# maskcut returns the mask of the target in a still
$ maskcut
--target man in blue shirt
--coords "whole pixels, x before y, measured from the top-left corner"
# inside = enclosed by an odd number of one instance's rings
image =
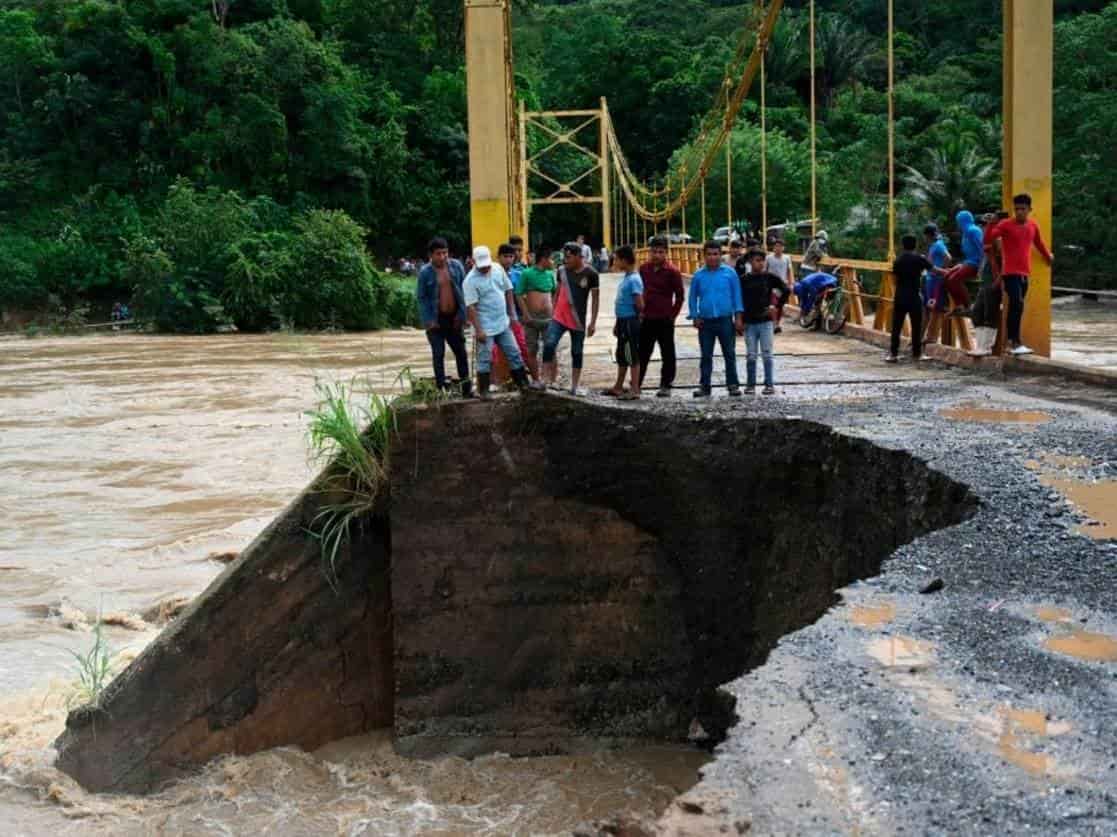
[[[963,257],[963,261],[946,275],[944,280],[947,290],[955,305],[950,316],[963,316],[967,313],[970,302],[969,295],[965,282],[978,276],[984,256],[984,235],[971,212],[964,210],[957,213],[956,222],[961,233]]]
[[[623,276],[617,288],[615,300],[615,322],[617,377],[613,388],[605,393],[623,400],[634,400],[640,397],[641,362],[640,357],[640,337],[644,306],[644,288],[642,278],[636,270],[636,258],[632,247],[626,245],[618,248],[613,255],[613,261]],[[631,368],[631,389],[626,392],[623,387],[626,374]]]
[[[505,354],[513,380],[522,389],[527,387],[527,379],[521,354],[510,326],[513,307],[512,285],[502,266],[494,264],[489,247],[479,246],[473,250],[474,268],[465,279],[463,290],[469,318],[474,328],[477,350],[478,389],[481,398],[488,400],[491,381],[492,348],[495,343]]]
[[[690,287],[688,317],[698,330],[701,355],[700,366],[700,387],[693,392],[695,398],[710,398],[714,347],[715,341],[720,344],[726,368],[726,380],[730,396],[737,397],[740,393],[736,362],[735,345],[737,331],[743,329],[743,308],[739,280],[735,270],[721,263],[721,245],[715,241],[707,241],[704,246],[704,266],[693,275]]]
[[[838,285],[838,280],[834,275],[823,271],[819,271],[808,275],[794,285],[794,291],[799,301],[801,317],[806,317],[813,309],[815,301],[824,289]]]
[[[928,315],[924,320],[923,344],[937,342],[941,327],[943,314],[947,307],[947,296],[944,278],[952,260],[949,250],[936,224],[928,223],[923,230],[924,238],[927,249],[927,258],[933,269],[924,274],[923,296]]]

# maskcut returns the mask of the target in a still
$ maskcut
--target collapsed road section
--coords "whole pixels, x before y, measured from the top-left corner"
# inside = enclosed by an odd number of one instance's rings
[[[371,729],[393,726],[397,748],[405,754],[554,753],[646,740],[720,740],[734,721],[733,699],[718,687],[760,663],[781,636],[813,622],[835,602],[835,588],[877,573],[886,557],[911,539],[967,518],[978,504],[967,488],[906,453],[835,433],[823,423],[619,409],[593,402],[548,396],[490,403],[458,403],[400,413],[390,461],[391,487],[381,506],[356,522],[331,574],[323,570],[320,544],[311,533],[317,513],[332,500],[320,481],[305,492],[108,688],[97,705],[72,711],[58,744],[59,766],[91,790],[148,791],[219,755],[293,744],[308,749]]]

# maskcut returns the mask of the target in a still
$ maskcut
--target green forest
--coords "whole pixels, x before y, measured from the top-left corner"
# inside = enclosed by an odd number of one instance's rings
[[[468,166],[462,0],[0,0],[0,310],[32,312],[44,322],[74,322],[124,300],[161,330],[205,332],[230,324],[249,331],[276,328],[371,328],[413,320],[412,283],[383,270],[392,257],[421,255],[431,235],[445,235],[459,255],[468,247]],[[515,86],[529,108],[594,107],[604,94],[629,161],[641,177],[663,176],[708,109],[753,4],[709,0],[517,0],[514,9]],[[987,0],[896,0],[896,154],[902,230],[933,218],[949,230],[956,208],[989,209],[999,202],[1001,5]],[[1106,151],[1117,134],[1117,5],[1102,0],[1056,0],[1055,239],[1064,283],[1117,285],[1105,254],[1117,251],[1117,156]],[[820,213],[838,252],[882,256],[887,189],[885,0],[818,0],[818,134]],[[768,54],[769,220],[805,217],[809,210],[808,72],[804,0],[788,0]],[[733,132],[734,214],[759,220],[758,90],[754,89]],[[595,239],[590,217],[574,211],[542,217],[537,227],[552,238],[586,232]],[[710,177],[710,221],[724,217],[724,171]]]

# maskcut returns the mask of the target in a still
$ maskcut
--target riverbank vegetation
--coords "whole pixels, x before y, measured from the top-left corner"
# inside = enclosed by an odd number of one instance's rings
[[[209,331],[230,323],[249,330],[283,326],[365,328],[413,320],[412,288],[377,268],[392,256],[420,254],[430,235],[448,236],[458,254],[468,246],[468,160],[461,0],[216,0],[212,3],[152,0],[122,4],[96,0],[0,0],[0,308],[49,311],[62,321],[130,299],[135,313],[170,331]],[[662,175],[707,108],[751,3],[720,0],[516,0],[515,19],[516,86],[529,107],[593,107],[604,94],[633,167],[643,177]],[[983,208],[997,204],[999,162],[1000,16],[984,0],[897,1],[897,158],[906,224],[932,216],[945,223],[960,201]],[[1056,0],[1055,234],[1061,271],[1107,274],[1106,251],[1117,243],[1117,159],[1097,143],[1117,130],[1117,7],[1102,0]],[[837,249],[869,256],[883,253],[886,76],[883,3],[870,0],[819,0],[819,151],[823,221],[836,236]],[[787,0],[768,64],[770,212],[773,219],[804,217],[808,209],[807,74],[803,0]],[[758,107],[755,89],[733,134],[734,214],[759,221]],[[593,217],[569,209],[540,218],[533,228],[552,241],[593,228]],[[718,172],[709,184],[710,219],[724,222],[724,175]]]

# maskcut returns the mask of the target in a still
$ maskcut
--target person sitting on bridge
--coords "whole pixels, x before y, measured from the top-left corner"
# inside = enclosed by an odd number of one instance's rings
[[[928,258],[916,252],[917,242],[916,236],[908,234],[901,239],[903,253],[893,262],[892,271],[895,281],[891,329],[890,353],[885,359],[887,363],[897,363],[902,331],[905,318],[910,318],[912,352],[914,360],[919,360],[922,352],[922,318],[924,305],[920,292],[921,279],[925,273],[932,273],[937,270]]]
[[[522,389],[527,386],[527,378],[519,348],[510,327],[514,304],[511,283],[502,266],[494,264],[489,247],[479,246],[473,250],[474,268],[465,279],[463,290],[469,318],[473,326],[477,347],[478,388],[480,397],[486,400],[490,398],[492,351],[494,345],[498,345],[505,354],[513,380]]]
[[[665,236],[656,236],[650,240],[650,260],[640,267],[640,275],[643,282],[645,307],[640,336],[640,382],[641,388],[655,347],[658,343],[661,359],[660,382],[656,397],[669,398],[677,369],[675,342],[675,322],[685,300],[685,292],[681,274],[677,267],[668,261],[668,242]]]
[[[746,342],[746,395],[755,393],[758,350],[763,359],[764,381],[763,394],[768,395],[775,394],[773,347],[774,320],[781,300],[786,299],[788,288],[784,280],[765,269],[766,253],[760,249],[753,249],[748,254],[750,270],[746,271],[743,263],[738,266],[743,312],[743,330]]]
[[[429,263],[419,272],[417,280],[417,298],[420,316],[430,346],[436,386],[440,389],[446,389],[445,365],[444,358],[446,345],[450,346],[456,360],[458,377],[465,397],[470,397],[472,393],[467,351],[463,332],[466,316],[463,288],[465,269],[459,260],[449,258],[448,242],[443,238],[435,237],[428,244]]]
[[[984,255],[984,238],[981,228],[977,225],[971,212],[963,210],[956,214],[956,222],[961,232],[962,242],[963,260],[945,275],[944,284],[954,306],[949,316],[964,316],[968,312],[970,301],[969,295],[965,282],[978,276]]]
[[[930,222],[923,228],[924,239],[928,248],[927,257],[933,268],[926,272],[924,280],[924,302],[927,312],[922,339],[924,344],[937,342],[941,327],[943,316],[947,307],[947,296],[945,290],[945,277],[952,260],[949,250],[936,224]]]
[[[1049,266],[1053,265],[1053,255],[1044,242],[1038,226],[1029,216],[1032,211],[1032,199],[1030,194],[1017,194],[1013,199],[1013,217],[999,222],[991,235],[991,241],[1001,241],[1002,251],[1002,282],[1009,299],[1008,308],[1007,335],[1013,355],[1029,354],[1032,350],[1023,344],[1021,334],[1021,325],[1031,268],[1031,251],[1034,245]]]
[[[693,275],[689,295],[689,318],[699,333],[700,353],[700,387],[692,392],[695,398],[707,398],[711,396],[713,356],[715,341],[720,344],[725,364],[725,372],[729,395],[735,397],[740,395],[735,349],[737,329],[743,329],[743,311],[740,285],[737,272],[721,263],[721,245],[712,239],[703,245],[705,266]]]
[[[616,290],[614,334],[617,338],[616,351],[617,377],[613,388],[605,393],[624,400],[634,400],[640,398],[641,389],[640,378],[640,338],[641,320],[645,307],[643,282],[636,270],[636,258],[631,246],[618,247],[613,256],[616,269],[624,274]],[[630,389],[626,392],[624,388],[624,379],[631,369]]]
[[[794,292],[799,300],[801,316],[805,317],[810,313],[818,296],[827,288],[837,286],[838,280],[834,274],[818,271],[808,275],[794,285]]]
[[[553,312],[553,299],[556,287],[551,252],[545,247],[541,247],[535,255],[534,265],[520,272],[515,291],[519,303],[528,356],[528,365],[537,386],[541,385],[538,366],[546,334],[549,328]]]
[[[583,364],[583,350],[585,337],[594,337],[600,301],[600,281],[598,273],[585,260],[582,243],[569,242],[563,247],[564,263],[557,276],[558,292],[553,317],[546,335],[543,352],[544,378],[548,384],[554,384],[557,376],[556,350],[563,335],[569,331],[571,340],[572,371],[570,391],[572,395],[582,395],[579,385]],[[587,303],[592,300],[590,320],[586,324]]]
[[[817,233],[805,252],[802,263],[802,267],[809,272],[818,272],[821,268],[822,261],[828,253],[828,249],[829,245],[827,232],[823,230]]]
[[[766,256],[765,265],[765,271],[780,278],[789,289],[792,281],[792,264],[790,256],[784,252],[784,239],[776,237],[771,240],[772,252]],[[784,293],[780,299],[775,316],[773,333],[779,335],[782,331],[781,323],[783,312],[783,308],[790,294]]]

